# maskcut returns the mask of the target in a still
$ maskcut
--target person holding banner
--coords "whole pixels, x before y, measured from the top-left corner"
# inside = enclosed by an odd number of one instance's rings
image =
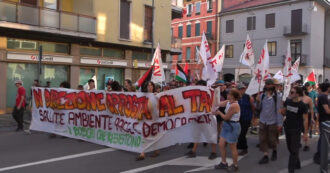
[[[241,112],[238,102],[241,96],[240,92],[236,89],[231,89],[229,92],[227,101],[221,103],[222,106],[226,104],[225,114],[218,110],[214,112],[214,114],[221,117],[224,121],[221,132],[220,136],[220,140],[219,144],[221,155],[222,160],[219,164],[215,166],[215,169],[226,169],[231,172],[237,172],[238,170],[238,159],[237,142],[241,129],[240,123],[239,123]],[[227,142],[229,144],[231,152],[232,152],[233,163],[229,168],[226,159],[226,146]]]
[[[152,81],[147,81],[149,82],[146,82],[142,89],[143,92],[148,93],[152,93],[156,94],[156,90],[155,85]],[[140,161],[145,159],[145,154],[143,151],[136,159],[136,161]],[[150,157],[158,157],[160,155],[159,150],[156,150],[152,156]]]

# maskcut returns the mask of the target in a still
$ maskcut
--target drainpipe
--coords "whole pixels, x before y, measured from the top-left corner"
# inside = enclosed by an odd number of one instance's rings
[[[152,0],[152,35],[151,38],[152,36],[151,43],[152,41],[151,55],[151,59],[153,56],[154,42],[154,0]]]

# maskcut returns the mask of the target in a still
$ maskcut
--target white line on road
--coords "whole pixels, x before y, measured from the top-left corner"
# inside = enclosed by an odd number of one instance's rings
[[[97,150],[83,153],[71,155],[61,157],[50,159],[45,160],[41,161],[34,162],[18,165],[8,167],[0,168],[0,172],[5,171],[21,168],[26,167],[38,165],[48,163],[54,162],[71,159],[88,156],[93,155],[100,154],[108,152],[114,151],[116,150],[111,148],[107,148],[105,149]]]
[[[178,161],[186,158],[186,156],[182,156],[184,157],[181,157],[174,159],[159,163],[151,165],[144,167],[139,168],[130,170],[123,172],[120,173],[134,173],[143,171],[159,167],[167,165],[171,163],[176,162]]]

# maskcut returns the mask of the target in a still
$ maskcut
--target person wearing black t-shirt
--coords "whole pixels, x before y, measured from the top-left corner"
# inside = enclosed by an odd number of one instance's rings
[[[300,97],[304,96],[303,95],[303,89],[299,87],[295,87],[291,89],[290,96],[291,99],[287,99],[284,104],[284,106],[281,111],[281,112],[286,118],[284,122],[285,133],[287,145],[287,147],[290,153],[288,168],[289,173],[293,173],[295,169],[300,169],[299,150],[300,146],[301,132],[304,132],[304,142],[308,139],[307,133],[308,135],[308,114],[306,105],[302,101]]]
[[[318,96],[317,104],[317,108],[319,115],[319,121],[320,135],[317,147],[317,151],[314,155],[314,162],[318,164],[320,164],[320,144],[322,132],[321,123],[325,121],[330,121],[330,104],[328,100],[328,96],[330,88],[330,84],[328,83],[323,83],[319,85],[320,92]]]

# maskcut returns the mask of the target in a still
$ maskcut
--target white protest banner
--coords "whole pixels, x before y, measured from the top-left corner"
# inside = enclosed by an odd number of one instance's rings
[[[207,59],[211,57],[210,49],[208,43],[207,39],[206,38],[204,31],[202,37],[202,41],[201,43],[199,52],[202,60],[204,64],[205,67],[206,65]]]
[[[254,64],[254,61],[255,57],[253,51],[252,43],[248,34],[247,37],[243,52],[242,53],[240,59],[240,63],[242,63],[242,64],[250,67],[251,69]]]
[[[33,97],[31,130],[41,131],[83,140],[119,149],[136,152],[146,152],[155,150],[170,146],[179,143],[198,142],[216,143],[217,139],[217,124],[215,116],[209,114],[212,109],[213,91],[206,87],[200,86],[191,86],[171,90],[157,94],[149,93],[145,93],[93,91],[86,91],[58,88],[32,88]]]
[[[154,83],[161,83],[165,81],[165,75],[162,63],[161,54],[160,46],[158,42],[158,45],[154,53],[153,59],[152,60],[151,65],[154,65],[154,69],[152,74],[151,81]]]
[[[252,95],[262,91],[265,84],[265,79],[269,78],[269,54],[268,52],[267,39],[263,49],[262,50],[258,63],[256,66],[256,68],[254,70],[253,76],[246,91],[246,92],[248,95]]]

